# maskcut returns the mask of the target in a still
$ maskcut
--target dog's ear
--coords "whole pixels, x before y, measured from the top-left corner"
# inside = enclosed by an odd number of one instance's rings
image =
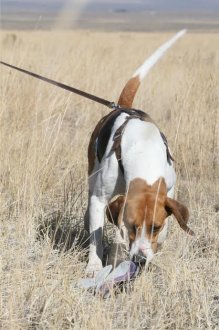
[[[122,208],[124,204],[125,197],[123,196],[118,196],[113,202],[109,203],[106,209],[106,215],[109,221],[114,224],[118,226],[119,228],[120,222],[119,215]]]
[[[189,217],[189,212],[186,206],[173,199],[169,198],[166,198],[166,201],[165,208],[168,214],[169,215],[173,214],[177,220],[180,226],[184,231],[193,236],[195,235],[193,231],[187,226],[187,224]]]

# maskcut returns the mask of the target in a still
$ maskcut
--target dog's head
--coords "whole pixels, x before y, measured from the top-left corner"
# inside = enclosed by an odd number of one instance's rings
[[[130,243],[130,256],[139,255],[143,255],[150,261],[157,249],[157,242],[159,234],[164,227],[166,218],[173,213],[181,228],[189,234],[194,235],[193,231],[187,226],[189,215],[188,209],[184,205],[173,199],[167,197],[167,190],[165,181],[162,177],[152,185],[148,185],[144,180],[137,178],[130,182],[130,184],[127,196],[119,196],[116,200],[109,204],[107,215],[108,219],[112,221],[119,227],[120,227],[123,221],[128,231]]]

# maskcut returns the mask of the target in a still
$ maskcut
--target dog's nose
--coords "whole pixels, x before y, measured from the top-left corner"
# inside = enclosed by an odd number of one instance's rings
[[[132,259],[132,261],[140,264],[144,264],[146,262],[147,258],[142,255],[141,255],[137,254],[139,255],[134,255]]]
[[[146,256],[147,245],[146,247],[146,245],[142,243],[141,245],[140,243],[139,249],[141,253],[143,253],[144,256]]]

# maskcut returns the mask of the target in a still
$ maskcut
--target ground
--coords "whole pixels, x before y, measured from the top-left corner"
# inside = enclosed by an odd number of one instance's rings
[[[219,206],[217,198],[218,149],[217,142],[219,79],[219,33],[193,33],[189,32],[171,48],[150,73],[141,86],[135,99],[134,106],[149,113],[167,137],[174,157],[177,174],[176,198],[188,206],[190,213],[189,225],[196,234],[195,238],[186,235],[172,218],[168,240],[154,260],[150,271],[139,276],[128,292],[103,300],[75,287],[79,278],[83,277],[87,260],[87,251],[83,236],[83,217],[87,203],[87,148],[90,135],[98,120],[110,110],[93,102],[4,67],[0,67],[1,104],[0,119],[0,234],[0,261],[1,265],[0,280],[0,328],[6,329],[218,329],[219,309],[218,254],[218,224],[217,219]],[[84,30],[75,32],[7,31],[1,32],[1,60],[30,70],[112,101],[116,101],[124,85],[141,63],[161,44],[171,37],[174,33],[99,32]],[[113,229],[108,223],[105,227],[105,248],[113,237]]]

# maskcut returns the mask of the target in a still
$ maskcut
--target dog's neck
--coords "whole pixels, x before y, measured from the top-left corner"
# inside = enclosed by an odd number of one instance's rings
[[[144,155],[145,154],[139,154],[135,160],[133,159],[129,159],[125,164],[124,173],[126,185],[126,190],[128,190],[131,183],[131,182],[137,178],[141,178],[144,182],[147,182],[147,184],[151,185],[161,177],[165,177],[165,166],[161,163],[165,162],[165,158],[159,162],[153,161],[153,157],[150,158],[150,162]]]
[[[140,178],[146,181],[150,186],[160,177],[166,177],[167,158],[166,153],[166,148],[164,144],[159,130],[153,123],[147,122],[142,121],[137,119],[134,119],[128,123],[124,132],[121,143],[122,147],[122,158],[124,170],[124,174],[126,183],[126,189],[128,189],[130,182],[136,178]]]

